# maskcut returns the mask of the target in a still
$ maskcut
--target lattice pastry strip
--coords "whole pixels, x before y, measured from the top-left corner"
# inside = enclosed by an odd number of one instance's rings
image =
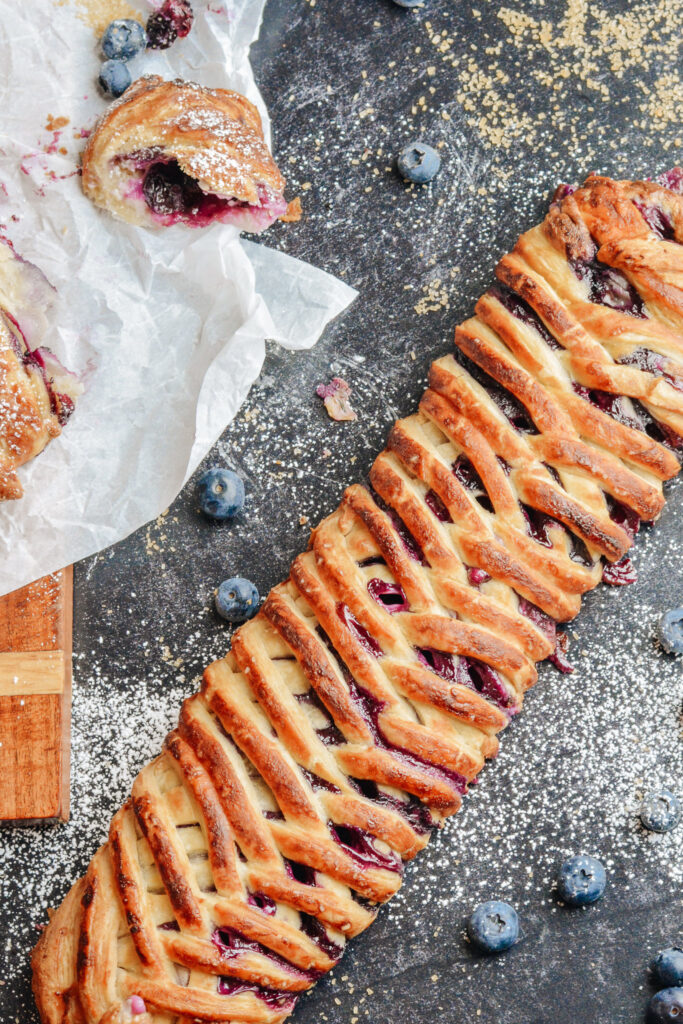
[[[543,225],[527,233],[498,267],[499,282],[477,304],[476,315],[456,331],[457,353],[436,360],[418,412],[397,423],[370,473],[371,488],[349,487],[339,508],[314,530],[308,550],[294,561],[289,579],[272,590],[258,615],[234,634],[232,651],[207,669],[201,692],[187,701],[160,757],[138,775],[129,801],[113,819],[108,840],[54,916],[34,954],[34,987],[45,1024],[189,1024],[196,1021],[279,1022],[289,1014],[297,997],[338,960],[348,939],[361,932],[400,885],[403,864],[425,846],[431,829],[453,813],[536,677],[535,662],[556,654],[556,622],[576,615],[582,594],[598,584],[606,561],[623,560],[641,520],[656,518],[663,505],[662,483],[676,474],[683,440],[683,348],[680,293],[683,199],[655,183],[621,183],[592,177],[583,189],[561,191]]]

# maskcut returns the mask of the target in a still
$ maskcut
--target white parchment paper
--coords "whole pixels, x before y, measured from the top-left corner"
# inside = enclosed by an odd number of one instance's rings
[[[349,304],[356,292],[331,276],[291,257],[241,239],[233,227],[218,225],[202,231],[179,226],[155,232],[116,222],[84,198],[76,171],[85,133],[106,105],[96,85],[100,60],[94,23],[110,3],[113,14],[121,0],[0,0],[0,223],[19,253],[43,271],[58,293],[57,310],[46,342],[68,368],[85,375],[86,391],[60,437],[20,472],[25,498],[0,504],[0,595],[116,542],[164,510],[239,408],[262,365],[267,337],[293,349],[313,346],[327,322]],[[195,24],[190,35],[163,53],[146,52],[130,63],[134,78],[146,72],[189,78],[210,86],[239,89],[258,105],[267,127],[269,123],[248,62],[249,46],[257,34],[265,0],[194,0]],[[140,0],[136,9],[149,13],[153,7]],[[68,118],[68,124],[54,128],[56,118]]]

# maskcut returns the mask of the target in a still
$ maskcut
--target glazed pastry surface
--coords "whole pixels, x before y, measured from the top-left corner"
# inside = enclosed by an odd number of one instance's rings
[[[181,223],[201,227],[216,221],[233,224],[241,230],[259,232],[287,211],[283,196],[284,182],[264,140],[260,115],[252,103],[238,93],[221,89],[208,89],[183,80],[166,81],[157,76],[146,76],[135,81],[117,101],[113,102],[94,128],[82,157],[82,184],[85,194],[97,205],[129,223],[155,228]]]
[[[568,671],[556,624],[577,615],[582,594],[601,582],[624,583],[631,572],[627,554],[641,521],[656,520],[664,504],[662,484],[679,472],[683,430],[683,197],[664,185],[682,180],[673,175],[660,184],[590,177],[582,189],[560,188],[544,222],[525,234],[497,268],[497,282],[476,305],[476,315],[456,329],[456,351],[435,360],[418,412],[397,423],[370,473],[371,489],[350,486],[337,510],[313,531],[308,550],[294,560],[289,578],[271,591],[258,615],[235,633],[231,652],[206,670],[200,693],[186,701],[162,754],[138,775],[129,800],[113,819],[108,839],[52,918],[33,955],[34,990],[44,1024],[243,1022],[274,1024],[289,1016],[299,995],[338,960],[347,941],[365,929],[401,884],[403,864],[427,844],[430,832],[458,809],[469,784],[498,748],[498,734],[521,708],[524,693],[537,679],[535,663],[549,656]]]
[[[73,411],[75,400],[83,390],[76,377],[64,369],[51,352],[41,344],[34,346],[27,332],[43,334],[46,328],[43,308],[46,290],[50,287],[37,269],[17,258],[8,244],[0,242],[0,501],[22,498],[23,489],[16,470],[41,452],[50,441],[61,433],[61,429]]]

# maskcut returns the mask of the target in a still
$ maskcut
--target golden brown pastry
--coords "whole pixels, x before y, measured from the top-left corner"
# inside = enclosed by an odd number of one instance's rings
[[[27,332],[41,334],[45,331],[44,308],[45,296],[50,287],[37,269],[16,257],[8,244],[0,243],[0,501],[20,498],[24,491],[15,470],[41,452],[51,439],[57,436],[73,411],[76,398],[82,393],[82,387],[75,375],[65,370],[50,350],[41,344],[34,348]]]
[[[257,616],[236,631],[230,653],[206,669],[201,693],[186,701],[163,753],[140,773],[103,846],[53,917],[33,954],[34,989],[44,1024],[113,1024],[132,1019],[160,1024],[218,1021],[276,1024],[290,1013],[298,996],[339,959],[347,940],[361,932],[401,883],[403,863],[426,845],[431,829],[457,810],[468,785],[498,748],[497,735],[521,707],[524,692],[536,679],[535,662],[551,655],[562,670],[570,670],[557,647],[556,622],[576,615],[582,594],[597,585],[605,569],[611,582],[624,583],[632,569],[623,561],[641,521],[655,519],[663,507],[662,482],[678,473],[683,425],[683,197],[659,184],[590,177],[583,189],[562,191],[542,225],[526,233],[498,267],[499,282],[478,302],[475,316],[456,330],[457,352],[436,359],[418,413],[398,422],[370,474],[371,488],[350,486],[337,510],[313,531],[309,549],[294,561],[288,581],[273,588]]]
[[[250,232],[261,232],[286,211],[287,204],[283,196],[284,182],[264,140],[260,116],[253,104],[237,92],[206,88],[184,80],[165,81],[157,76],[146,76],[133,83],[119,99],[111,105],[96,125],[83,154],[82,183],[84,192],[97,205],[131,224],[155,228],[181,223],[200,228],[218,220]]]

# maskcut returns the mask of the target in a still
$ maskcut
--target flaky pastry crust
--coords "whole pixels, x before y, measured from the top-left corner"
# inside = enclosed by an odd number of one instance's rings
[[[202,227],[214,221],[233,223],[242,230],[261,231],[287,210],[283,197],[284,181],[264,140],[260,116],[254,105],[241,94],[223,89],[209,89],[184,80],[165,81],[156,75],[139,78],[101,117],[87,143],[82,162],[82,184],[85,194],[97,205],[129,223],[154,228],[179,223]]]
[[[401,883],[402,865],[426,845],[430,830],[454,812],[537,676],[535,662],[550,656],[566,671],[557,649],[556,622],[576,615],[582,595],[602,579],[622,583],[638,523],[658,518],[664,502],[661,483],[677,474],[683,439],[683,198],[660,185],[590,177],[581,190],[562,189],[542,225],[526,233],[497,269],[499,282],[477,303],[476,315],[456,330],[457,353],[436,359],[418,412],[397,423],[370,473],[371,488],[351,486],[338,509],[313,531],[309,548],[294,561],[288,581],[273,588],[258,615],[235,633],[230,653],[206,669],[200,693],[186,701],[162,754],[136,777],[130,799],[113,819],[108,839],[54,917],[34,952],[34,988],[44,1024],[97,1024],[122,1019],[134,997],[157,1024],[217,1021],[276,1023],[289,1015],[297,996],[337,961],[347,940],[362,931]]]
[[[46,347],[30,343],[25,332],[26,320],[42,320],[44,295],[49,286],[37,269],[16,258],[10,246],[0,242],[0,501],[19,499],[24,493],[16,470],[40,453],[51,440],[60,434],[62,425],[66,422],[82,389],[74,375],[67,372]]]

